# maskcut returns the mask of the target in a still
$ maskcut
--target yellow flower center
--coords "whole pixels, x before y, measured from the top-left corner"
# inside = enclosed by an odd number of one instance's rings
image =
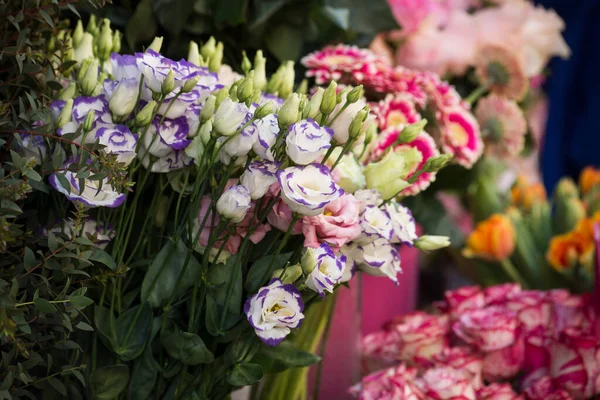
[[[451,136],[453,140],[453,144],[456,146],[465,146],[468,144],[469,138],[468,132],[458,123],[449,123],[449,131]]]
[[[333,56],[329,56],[327,59],[328,62],[334,65],[345,64],[351,62],[351,59],[348,57],[344,55],[337,55]]]
[[[398,111],[392,111],[388,114],[388,118],[387,118],[389,127],[390,126],[396,126],[403,125],[407,123],[407,120],[405,116],[402,112]]]
[[[322,215],[327,216],[331,216],[334,214],[330,211],[327,211]]]

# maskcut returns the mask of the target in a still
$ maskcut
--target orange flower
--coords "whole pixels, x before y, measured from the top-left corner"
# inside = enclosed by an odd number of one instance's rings
[[[556,236],[551,239],[548,251],[546,257],[551,266],[560,271],[573,267],[577,261],[582,264],[586,264],[590,261],[593,254],[594,244],[592,237],[576,229],[568,233],[562,235]]]
[[[594,236],[594,224],[600,224],[600,210],[591,217],[583,219],[579,222],[574,230],[589,237],[591,241]]]
[[[500,214],[494,214],[487,219],[479,223],[467,239],[466,246],[462,253],[468,257],[478,257],[489,260],[502,261],[507,259],[512,255],[515,245],[515,231],[512,223],[507,216]]]
[[[534,203],[546,201],[546,192],[543,184],[539,183],[529,184],[523,177],[519,177],[516,183],[511,190],[511,199],[513,204],[527,210],[529,210]]]
[[[595,185],[600,184],[600,170],[595,169],[594,167],[589,166],[584,168],[580,175],[579,184],[582,194],[588,193]]]

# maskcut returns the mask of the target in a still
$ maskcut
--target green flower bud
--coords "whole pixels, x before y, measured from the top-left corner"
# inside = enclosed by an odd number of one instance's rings
[[[205,102],[200,112],[200,118],[201,124],[203,124],[207,121],[213,116],[216,104],[217,99],[214,95],[210,95]]]
[[[448,154],[443,154],[438,156],[429,158],[425,164],[423,168],[423,172],[437,172],[448,164],[452,160],[452,155]]]
[[[213,126],[211,120],[208,120],[202,125],[200,129],[199,136],[201,139],[203,144],[206,145],[209,143],[213,129]]]
[[[107,60],[110,56],[111,51],[113,46],[112,37],[112,31],[110,27],[110,22],[108,19],[104,19],[102,28],[99,35],[97,37],[97,42],[96,44],[98,57],[102,60]]]
[[[163,43],[163,38],[162,36],[160,37],[155,37],[151,43],[148,47],[147,50],[152,50],[158,53],[160,53],[161,48]]]
[[[71,99],[75,97],[76,93],[77,86],[74,82],[70,82],[67,87],[62,89],[59,94],[58,98],[62,100],[66,100]]]
[[[320,112],[320,108],[325,90],[319,86],[316,92],[312,96],[306,105],[304,109],[303,116],[304,118],[308,118],[315,119]]]
[[[274,112],[274,103],[271,101],[269,101],[264,104],[258,107],[255,112],[254,115],[255,119],[261,119]]]
[[[298,87],[297,86],[296,92],[302,94],[306,95],[308,92],[308,81],[307,79],[303,79]]]
[[[280,97],[284,98],[288,98],[293,91],[295,77],[294,64],[291,60],[284,63],[284,67],[281,84],[279,88],[279,93]]]
[[[311,248],[307,248],[301,259],[301,261],[300,265],[302,270],[305,275],[308,275],[313,271],[317,264],[317,259],[315,255],[315,249]]]
[[[450,242],[449,237],[445,236],[440,236],[424,235],[415,241],[414,245],[419,249],[425,251],[429,251],[436,250],[450,246]]]
[[[115,30],[112,40],[113,43],[112,52],[119,53],[121,49],[122,41],[121,33],[119,30]]]
[[[348,103],[354,103],[361,99],[363,95],[364,91],[362,85],[359,85],[351,90],[348,94],[346,98]]]
[[[272,275],[272,279],[277,278],[281,280],[283,284],[292,284],[302,276],[302,270],[301,265],[297,264],[292,266],[288,266],[284,268],[275,270]]]
[[[357,113],[355,117],[352,121],[349,128],[349,134],[351,138],[358,138],[362,132],[363,124],[368,114],[368,110],[363,109]]]
[[[570,231],[574,229],[579,221],[586,217],[586,209],[583,203],[579,198],[571,197],[564,198],[561,198],[554,203],[554,211],[552,221],[553,232],[557,234],[562,234]]]
[[[245,102],[252,97],[254,91],[253,84],[253,71],[248,76],[242,80],[237,89],[237,97],[241,102]]]
[[[194,41],[190,41],[188,52],[188,54],[187,61],[197,66],[203,65],[202,64],[202,58],[199,51],[198,44]]]
[[[223,88],[221,89],[215,93],[216,97],[215,108],[216,109],[225,98],[229,97],[229,91],[227,88]]]
[[[401,144],[404,143],[409,143],[415,140],[418,135],[422,132],[424,128],[427,123],[427,119],[423,119],[413,124],[405,126],[397,139],[397,143]]]
[[[91,96],[98,83],[99,67],[97,61],[93,59],[89,59],[89,63],[84,73],[83,78],[80,82],[81,87],[81,91],[84,96]]]
[[[186,147],[184,151],[186,155],[192,158],[197,165],[200,165],[205,152],[205,145],[203,142],[201,135],[197,135],[199,136],[194,137],[191,143]],[[201,131],[205,128],[203,127],[205,126],[201,127]],[[210,124],[210,122],[207,123]]]
[[[241,82],[242,81],[235,81],[229,89],[229,96],[232,100],[237,102],[238,100],[237,94],[237,90]]]
[[[254,72],[255,70],[254,79],[254,87],[259,90],[264,90],[267,85],[266,72],[266,60],[263,56],[262,50],[257,50],[254,60]]]
[[[98,34],[99,33],[99,29],[97,25],[96,18],[94,14],[91,14],[86,29],[87,33],[88,32],[94,36]]]
[[[83,124],[83,128],[84,132],[90,132],[93,128],[93,126],[95,118],[95,110],[91,109],[88,113],[85,118]]]
[[[75,28],[72,35],[73,43],[75,47],[79,46],[83,37],[84,32],[83,25],[81,20],[78,20]]]
[[[366,130],[365,137],[365,144],[369,144],[377,137],[378,129],[378,128],[376,123],[370,123]]]
[[[364,173],[368,189],[374,189],[379,191],[383,199],[387,200],[396,196],[404,189],[410,185],[406,180],[409,173],[421,162],[422,157],[419,151],[413,148],[407,148],[388,152],[380,161],[369,163],[365,168]]]
[[[213,55],[216,49],[216,42],[215,38],[211,36],[207,42],[200,48],[200,53],[203,58],[206,59],[212,58]]]
[[[328,87],[325,91],[323,97],[320,108],[321,113],[325,115],[329,115],[335,108],[337,104],[337,85],[335,81],[331,81]]]
[[[215,51],[213,53],[212,57],[210,57],[208,66],[210,71],[214,72],[218,72],[221,66],[223,57],[223,44],[224,43],[220,42],[216,45]]]
[[[144,127],[150,124],[154,115],[154,110],[157,104],[155,100],[148,102],[136,116],[136,124],[139,126]]]
[[[267,92],[269,93],[276,94],[279,90],[280,87],[282,83],[283,75],[283,66],[280,66],[277,71],[273,74],[268,82],[267,87]]]
[[[278,113],[279,120],[280,124],[284,126],[288,126],[298,121],[299,119],[299,109],[300,99],[298,94],[293,93],[284,103]]]
[[[570,178],[561,178],[557,185],[554,194],[554,198],[556,202],[560,199],[573,198],[579,198],[580,196],[579,190],[575,182]]]
[[[242,54],[243,54],[243,58],[241,64],[241,68],[244,74],[244,75],[248,75],[248,74],[252,69],[252,64],[248,58],[245,51],[243,51]]]
[[[162,94],[166,96],[167,95],[173,91],[174,87],[174,79],[175,75],[173,71],[171,70],[170,69],[162,84],[161,89]]]
[[[181,90],[182,93],[188,93],[192,91],[196,86],[200,78],[201,77],[197,76],[187,80],[183,86]]]
[[[73,103],[73,99],[67,99],[65,105],[57,118],[56,123],[56,127],[60,128],[64,127],[67,123],[71,122],[72,117]]]

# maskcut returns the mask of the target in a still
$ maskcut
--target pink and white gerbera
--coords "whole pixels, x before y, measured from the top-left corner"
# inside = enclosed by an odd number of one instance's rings
[[[442,121],[441,132],[441,140],[442,148],[445,153],[454,155],[456,162],[461,165],[467,168],[471,168],[480,157],[483,150],[483,142],[481,138],[479,125],[471,113],[465,109],[460,107],[454,107],[446,111]]]
[[[384,130],[390,127],[396,127],[401,129],[403,127],[418,122],[421,118],[420,114],[417,111],[412,97],[406,93],[400,93],[396,94],[388,94],[385,99],[381,101],[375,110],[377,117],[380,129]]]
[[[302,58],[301,63],[308,69],[307,76],[315,78],[317,84],[323,84],[332,80],[339,80],[343,75],[348,74],[353,76],[357,74],[356,78],[361,81],[361,75],[366,73],[376,62],[380,62],[379,58],[371,51],[353,46],[339,44],[339,45],[326,47],[321,50],[311,53]]]

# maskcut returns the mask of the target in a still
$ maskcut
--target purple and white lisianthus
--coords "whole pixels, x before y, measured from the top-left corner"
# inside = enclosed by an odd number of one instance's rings
[[[333,180],[330,170],[324,165],[320,164],[310,164],[305,166],[299,166],[289,167],[283,170],[277,171],[277,178],[280,184],[282,199],[290,208],[294,212],[308,216],[314,216],[322,213],[326,205],[332,201],[340,197],[344,192]]]
[[[333,290],[342,278],[346,263],[346,256],[342,254],[337,257],[329,245],[322,243],[319,248],[313,249],[308,249],[302,260],[303,266],[303,270],[307,271],[311,270],[306,279],[306,285],[312,290],[317,292],[321,297],[325,297],[325,292],[333,293]]]
[[[378,207],[383,204],[383,200],[380,193],[374,189],[361,189],[363,190],[358,190],[353,194],[355,198],[359,201],[360,205],[360,214],[364,211],[367,206],[374,206]]]
[[[259,106],[261,106],[269,102],[269,101],[273,103],[274,107],[275,110],[279,110],[285,101],[285,99],[279,97],[273,94],[261,92],[260,97],[258,102]]]
[[[161,173],[166,173],[181,169],[192,164],[194,159],[185,154],[184,150],[173,151],[163,156],[156,158],[151,156],[143,144],[139,148],[138,156],[141,160],[142,165],[146,168],[150,168],[150,172]]]
[[[284,284],[278,279],[273,279],[268,285],[259,289],[258,293],[247,300],[244,307],[244,311],[250,324],[254,329],[258,337],[266,344],[272,346],[278,345],[293,329],[299,327],[304,318],[303,312],[304,306],[301,295],[293,284]]]
[[[30,134],[21,134],[21,150],[24,157],[32,157],[36,159],[36,164],[41,164],[46,157],[47,151],[47,146],[43,137],[38,135]]]
[[[254,161],[249,164],[248,167],[241,176],[240,179],[241,184],[245,186],[250,192],[251,199],[254,200],[261,198],[265,195],[271,186],[277,182],[276,173],[278,169],[278,164],[273,162],[265,161]]]
[[[94,240],[94,245],[101,249],[105,249],[115,236],[116,232],[113,225],[107,222],[99,222],[91,218],[87,218],[82,227],[81,236],[86,237],[91,236]],[[77,234],[79,237],[80,232],[75,232],[75,220],[71,219],[67,219],[60,221],[50,229],[42,229],[41,233],[45,236],[47,236],[49,231],[55,234],[61,233],[65,235],[71,240]]]
[[[368,274],[376,276],[386,276],[398,285],[397,274],[402,271],[400,264],[400,257],[398,249],[385,240],[380,239],[368,244],[362,245],[354,245],[351,251],[351,257],[356,263],[359,269]]]
[[[164,157],[174,151],[185,149],[192,141],[187,138],[189,131],[189,126],[186,117],[183,116],[175,119],[166,119],[160,123],[162,118],[157,116],[154,121],[143,135],[143,142],[145,147],[150,154],[157,157]],[[146,156],[140,152],[141,157]]]
[[[393,235],[391,239],[391,243],[400,243],[409,245],[413,245],[414,241],[418,239],[416,231],[416,224],[411,212],[409,209],[396,202],[386,203],[384,208],[391,218],[393,226]]]
[[[384,209],[371,205],[365,207],[364,211],[361,213],[359,222],[362,233],[355,241],[362,244],[367,244],[379,239],[383,239],[389,242],[392,238],[394,233],[394,225],[389,213]]]
[[[114,81],[106,80],[103,85],[106,98],[108,98],[108,106],[113,116],[118,120],[122,120],[130,115],[137,103],[139,91],[139,82],[134,78],[125,78],[118,81]]]
[[[225,164],[229,164],[231,158],[236,158],[246,156],[252,149],[254,144],[258,138],[258,132],[255,125],[251,124],[245,128],[239,133],[229,137],[223,136],[218,139],[218,143],[223,143],[219,151],[226,153],[222,157],[226,160]],[[251,117],[251,114],[247,114],[247,118],[241,123],[243,124],[247,123]]]
[[[289,127],[289,131],[286,140],[286,151],[289,157],[297,164],[306,165],[316,161],[324,155],[331,146],[330,142],[333,136],[333,132],[330,128],[321,126],[311,119],[306,119],[293,124]]]
[[[130,55],[121,55],[117,53],[112,53],[110,58],[111,70],[111,74],[113,78],[117,81],[124,79],[130,79],[132,78],[139,82],[141,78],[141,73],[139,68],[138,68],[136,56]]]
[[[156,52],[150,49],[143,53],[136,53],[136,62],[139,70],[144,77],[144,83],[151,90],[156,93],[161,93],[163,83],[170,71],[173,71],[174,77],[174,88],[178,88],[184,85],[187,80],[195,77],[199,73],[195,71],[185,68],[181,68],[180,64],[163,56]]]
[[[60,172],[56,172],[50,175],[49,182],[57,191],[65,195],[69,200],[81,203],[88,207],[97,207],[102,206],[112,208],[118,207],[123,204],[126,198],[126,193],[120,193],[113,189],[107,178],[102,180],[102,188],[100,189],[100,181],[96,180],[83,179],[84,186],[80,188],[79,180],[76,176],[76,172],[66,170],[73,161],[71,160],[64,165],[64,170]],[[70,187],[65,187],[58,177],[59,175],[63,175]]]
[[[214,129],[220,134],[224,136],[229,136],[235,133],[245,122],[249,121],[249,113],[251,118],[252,115],[250,110],[244,103],[234,102],[231,98],[227,97],[220,104],[215,113],[213,125]]]
[[[138,135],[134,134],[124,125],[111,125],[113,126],[102,127],[97,130],[94,136],[95,140],[106,147],[103,150],[105,153],[117,155],[117,160],[128,165],[132,162],[136,155],[135,151],[138,139]]]
[[[251,202],[250,191],[244,185],[233,185],[221,195],[216,204],[217,211],[222,217],[229,220],[234,223],[237,223],[243,220],[251,206]]]
[[[257,130],[257,139],[254,143],[253,148],[254,153],[255,153],[264,160],[274,161],[274,156],[272,152],[272,148],[275,143],[280,132],[277,115],[275,114],[270,114],[263,118],[255,121],[253,123]]]

